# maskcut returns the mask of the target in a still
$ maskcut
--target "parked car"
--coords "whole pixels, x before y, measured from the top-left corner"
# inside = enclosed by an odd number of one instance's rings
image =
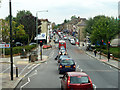
[[[32,42],[28,45],[36,45],[37,43]]]
[[[59,43],[59,39],[57,37],[54,42],[57,43]]]
[[[72,37],[68,37],[69,42],[71,38]]]
[[[61,60],[58,68],[59,72],[59,74],[67,72],[74,71],[76,70],[76,66],[74,60],[72,59],[63,59],[65,60]]]
[[[70,43],[73,45],[75,45],[76,44],[74,39],[70,39]]]
[[[79,45],[79,40],[77,38],[75,41],[76,46],[77,45]]]
[[[52,47],[52,45],[48,44],[47,45],[43,45],[43,49],[53,48]]]
[[[82,72],[68,72],[66,73],[65,73],[63,77],[59,77],[61,78],[61,89],[68,90],[93,90],[93,86],[92,82],[90,78],[86,73]]]
[[[15,45],[18,46],[22,46],[24,45],[20,42],[16,42]]]

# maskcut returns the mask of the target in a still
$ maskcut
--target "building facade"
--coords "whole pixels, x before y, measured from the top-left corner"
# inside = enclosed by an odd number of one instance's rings
[[[120,15],[120,0],[118,3],[118,18]]]

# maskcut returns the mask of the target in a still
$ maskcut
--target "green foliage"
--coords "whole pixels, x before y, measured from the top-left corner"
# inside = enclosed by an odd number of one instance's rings
[[[23,48],[27,51],[25,52],[28,52],[32,50],[32,49],[36,47],[36,45],[31,45],[29,46],[28,44],[27,46],[23,46],[13,47],[13,54],[16,54],[21,53]],[[10,48],[6,48],[5,51],[5,55],[10,55]]]
[[[92,43],[96,43],[98,41],[104,40],[104,42],[108,42],[107,41],[112,39],[116,36],[114,35],[117,35],[119,31],[118,28],[118,21],[112,17],[107,17],[103,15],[98,15],[100,16],[96,16],[92,19],[91,17],[86,23],[87,24],[85,30],[90,34],[90,38],[92,42]]]
[[[71,17],[71,20],[77,18],[75,14],[74,16]]]
[[[65,19],[64,22],[64,23],[68,23],[70,21]]]
[[[28,36],[28,44],[35,36],[35,30],[36,32],[35,28],[36,24],[35,19],[34,15],[33,17],[30,11],[28,11],[22,10],[24,11],[19,11],[17,14],[17,15],[16,19],[18,23],[24,25],[25,32]]]

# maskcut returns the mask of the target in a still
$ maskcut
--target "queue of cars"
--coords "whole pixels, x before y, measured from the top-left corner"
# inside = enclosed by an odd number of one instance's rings
[[[57,60],[58,68],[58,70],[59,74],[63,74],[63,76],[58,78],[62,79],[61,80],[61,90],[94,90],[94,85],[93,85],[91,80],[89,76],[84,72],[77,72],[76,69],[76,62],[68,55],[66,42],[65,40],[69,40],[72,45],[76,45],[75,44],[79,45],[78,39],[73,39],[70,37],[66,37],[64,34],[62,39],[60,36],[60,39],[57,39],[58,47],[58,51],[59,49],[57,57],[54,59]]]
[[[66,45],[62,45],[59,43],[59,49],[58,54],[56,60],[59,60],[57,61],[58,63],[58,70],[59,74],[64,74],[61,78],[60,76],[61,82],[61,89],[64,90],[93,90],[93,86],[92,82],[90,78],[86,73],[82,72],[76,72],[76,65],[75,61],[71,58],[70,57],[67,52],[66,47]],[[63,42],[66,44],[65,41]],[[67,53],[64,53],[65,52]]]

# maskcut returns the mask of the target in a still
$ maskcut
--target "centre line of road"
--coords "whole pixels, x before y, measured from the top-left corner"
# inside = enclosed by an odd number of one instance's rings
[[[52,51],[49,55],[50,57],[48,58],[52,58],[54,54],[54,50],[52,50]]]

